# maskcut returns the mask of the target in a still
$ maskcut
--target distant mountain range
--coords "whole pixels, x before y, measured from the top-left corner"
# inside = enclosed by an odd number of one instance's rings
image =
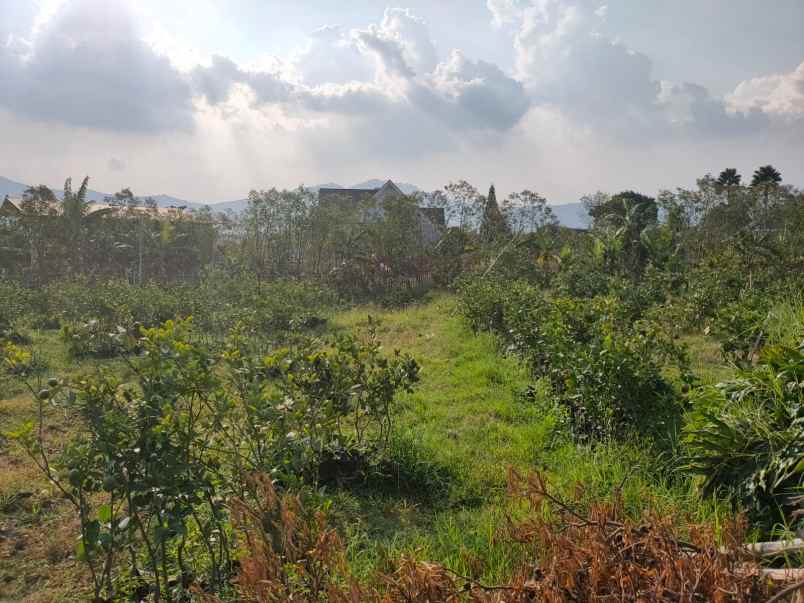
[[[191,209],[204,207],[207,204],[188,201],[167,195],[153,195],[152,197],[160,207],[177,207],[184,206]],[[0,176],[0,200],[6,196],[17,197],[21,196],[29,186]],[[114,195],[89,189],[87,190],[87,200],[91,202],[102,202],[107,198]],[[63,196],[63,186],[50,187],[56,196],[61,199]],[[74,188],[81,184],[73,182]],[[143,199],[146,197],[139,197]]]
[[[11,196],[20,196],[28,187],[25,185],[7,179],[0,176],[0,197]]]
[[[237,213],[244,210],[248,203],[248,199],[241,199],[230,201],[204,203],[188,201],[168,195],[151,195],[159,207],[184,207],[188,209],[198,209],[208,206],[215,212],[232,212]],[[581,203],[570,203],[559,205],[551,205],[556,216],[562,225],[573,228],[583,228],[588,225],[589,219]],[[29,186],[0,176],[0,201],[7,195],[14,197],[20,197]],[[305,188],[316,193],[320,188],[342,188],[371,189],[380,188],[386,180],[371,179],[348,187],[342,186],[336,183],[326,183]],[[89,189],[87,195],[88,202],[102,202],[112,195]],[[412,194],[422,189],[410,183],[395,182],[402,191],[407,194]],[[50,187],[60,199],[63,195],[62,187]],[[140,199],[144,199],[148,196],[141,196]]]

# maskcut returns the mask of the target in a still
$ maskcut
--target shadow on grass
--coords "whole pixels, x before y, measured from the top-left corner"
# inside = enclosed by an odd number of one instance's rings
[[[410,499],[418,504],[432,507],[444,504],[457,479],[449,467],[442,465],[427,457],[409,435],[397,435],[391,442],[389,456],[368,478],[360,487],[368,493]]]
[[[396,434],[390,442],[386,457],[369,467],[360,453],[343,452],[322,462],[318,469],[318,483],[334,492],[346,493],[361,499],[379,498],[404,500],[419,507],[439,507],[443,510],[458,477],[447,467],[427,458],[410,434]]]

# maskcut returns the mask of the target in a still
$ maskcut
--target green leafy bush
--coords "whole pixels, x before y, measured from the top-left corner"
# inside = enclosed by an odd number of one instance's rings
[[[703,477],[702,487],[705,494],[730,493],[759,519],[801,520],[794,517],[796,511],[802,508],[802,487],[804,483],[804,342],[801,346],[772,345],[765,348],[756,367],[738,370],[734,379],[718,385],[699,388],[692,396],[692,410],[687,414],[683,437],[688,456],[687,469]]]
[[[9,281],[0,281],[0,331],[0,340],[4,339],[18,343],[25,343],[27,338],[20,331],[20,325],[32,320],[41,310],[43,296],[38,292]]]
[[[226,501],[236,499],[260,506],[254,476],[267,475],[281,488],[360,478],[367,469],[388,459],[397,392],[411,389],[418,379],[418,364],[407,355],[382,356],[379,343],[342,335],[326,343],[309,339],[267,354],[252,351],[253,340],[235,332],[220,355],[201,341],[188,320],[140,330],[141,354],[130,361],[135,382],[123,383],[108,374],[93,374],[66,381],[54,379],[38,395],[38,422],[29,422],[11,434],[73,506],[80,522],[76,558],[88,565],[95,585],[95,600],[111,600],[133,588],[154,589],[174,600],[191,599],[187,588],[192,582],[223,589],[234,568],[233,526]],[[59,452],[42,441],[42,420],[52,404],[67,414],[75,426],[75,433]],[[97,353],[96,337],[105,337],[99,323],[88,328],[91,353]],[[116,567],[123,555],[131,569],[131,576],[117,576]],[[113,342],[128,335],[124,330],[110,336]]]
[[[459,282],[457,286],[460,295],[459,302],[462,313],[474,330],[504,332],[507,321],[506,310],[510,314],[513,308],[517,307],[517,311],[532,307],[535,302],[542,299],[535,287],[523,281],[508,282],[494,279],[468,278]]]
[[[706,332],[712,334],[721,344],[722,354],[727,361],[743,367],[750,365],[754,357],[761,348],[767,336],[767,331],[765,325],[772,302],[768,295],[752,292],[745,294],[735,301],[729,302],[717,309],[711,325]]]
[[[600,295],[605,295],[609,289],[609,277],[604,273],[591,265],[579,262],[570,262],[557,276],[555,280],[555,287],[559,293],[570,297],[591,298]]]
[[[99,282],[92,282],[84,280],[57,281],[48,286],[45,292],[51,315],[62,323],[73,323],[93,319],[123,324],[139,323],[146,326],[155,326],[169,320],[188,315],[188,306],[192,303],[190,295],[182,295],[190,292],[184,290],[180,287],[168,288],[153,284],[133,285],[123,280],[110,280]]]
[[[652,308],[663,305],[667,300],[671,292],[680,285],[674,274],[660,271],[652,266],[648,266],[639,281],[635,282],[621,278],[612,278],[609,285],[609,294],[617,298],[624,311],[633,320],[644,318]]]
[[[519,282],[503,286],[499,283],[475,281],[465,283],[461,290],[461,306],[474,329],[495,331],[509,349],[527,359],[535,377],[547,379],[556,398],[569,411],[576,437],[582,439],[590,438],[623,437],[632,429],[661,435],[681,410],[674,400],[674,390],[661,371],[668,361],[679,368],[683,379],[691,380],[686,354],[658,324],[650,321],[634,321],[627,307],[614,297],[599,297],[591,299],[563,298],[548,299],[532,286]]]
[[[263,441],[255,466],[268,467],[290,481],[301,475],[326,482],[358,477],[386,456],[394,413],[393,404],[398,390],[410,390],[418,380],[418,365],[410,356],[398,354],[389,359],[381,355],[379,343],[372,338],[364,343],[348,335],[335,337],[326,348],[310,349],[310,344],[281,348],[265,356],[248,355],[243,339],[236,336],[229,343],[223,357],[228,363],[234,391],[238,391],[240,422],[247,430],[246,438]]]
[[[105,320],[92,319],[88,321],[64,325],[60,331],[60,335],[69,355],[74,358],[92,357],[97,358],[109,358],[133,351],[136,347],[136,337],[139,326],[134,324],[128,328]]]
[[[71,332],[88,330],[86,326],[91,320],[102,326],[101,333],[114,331],[117,325],[127,327],[137,324],[147,327],[157,326],[169,320],[181,319],[192,316],[196,325],[208,334],[222,336],[238,324],[244,325],[253,335],[274,338],[290,330],[302,329],[321,322],[323,312],[336,304],[336,295],[316,284],[302,281],[275,281],[263,283],[248,275],[229,275],[211,271],[200,284],[166,287],[154,284],[134,285],[122,280],[91,282],[82,280],[54,282],[43,293],[50,322],[39,326],[67,325]]]
[[[40,370],[45,369],[45,364],[33,352],[18,345],[9,340],[4,341],[0,338],[0,366],[8,375],[23,375]]]
[[[21,335],[13,328],[12,324],[7,315],[2,314],[0,310],[0,342],[5,341],[18,341],[21,339]]]
[[[680,287],[675,303],[684,310],[678,314],[684,321],[684,327],[688,329],[699,328],[715,315],[720,307],[728,300],[738,299],[743,293],[751,288],[751,283],[748,278],[740,258],[725,252],[719,256],[707,258],[707,261],[695,267],[688,272],[684,286]]]
[[[221,334],[229,333],[237,324],[244,327],[253,335],[274,338],[289,330],[298,330],[321,323],[327,310],[337,305],[337,294],[314,282],[291,280],[280,280],[261,282],[252,276],[244,274],[229,275],[216,271],[211,271],[198,286],[183,292],[182,296],[186,301],[185,315],[192,315],[194,324],[204,331]]]

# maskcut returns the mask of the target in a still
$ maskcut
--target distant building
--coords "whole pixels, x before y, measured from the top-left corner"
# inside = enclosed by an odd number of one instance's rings
[[[350,212],[363,206],[362,222],[368,222],[381,221],[384,217],[383,203],[387,200],[400,198],[406,196],[393,181],[389,180],[382,187],[373,189],[359,189],[323,188],[319,189],[319,202],[320,206],[337,205]],[[446,226],[445,213],[443,208],[427,207],[417,207],[417,216],[423,242],[429,245],[438,242]]]
[[[10,197],[6,196],[0,206],[0,218],[11,219],[18,218],[22,211],[18,208],[19,200],[12,200]]]

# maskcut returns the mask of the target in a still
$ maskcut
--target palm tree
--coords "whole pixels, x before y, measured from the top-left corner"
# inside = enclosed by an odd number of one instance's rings
[[[715,182],[715,190],[720,193],[725,191],[727,204],[731,204],[733,195],[732,194],[735,189],[741,185],[741,176],[735,168],[726,168],[720,173],[718,178]]]
[[[727,189],[741,185],[741,176],[735,168],[725,168],[720,174],[716,182],[720,186]]]
[[[752,183],[752,187],[764,187],[766,190],[779,184],[782,182],[782,177],[780,172],[771,165],[767,165],[758,168],[753,174]]]
[[[102,209],[88,213],[89,205],[86,199],[88,189],[89,177],[85,177],[77,192],[72,191],[72,178],[66,178],[62,203],[62,218],[64,226],[63,232],[69,252],[70,260],[70,267],[73,272],[77,272],[81,266],[85,266],[84,257],[87,242],[86,238],[90,233],[89,226],[98,218],[117,211],[114,207]]]
[[[770,191],[778,186],[782,181],[781,173],[771,165],[766,165],[758,168],[754,173],[752,180],[752,187],[762,190],[764,203],[762,224],[763,230],[767,230],[768,224],[767,224],[769,204],[769,199]]]

